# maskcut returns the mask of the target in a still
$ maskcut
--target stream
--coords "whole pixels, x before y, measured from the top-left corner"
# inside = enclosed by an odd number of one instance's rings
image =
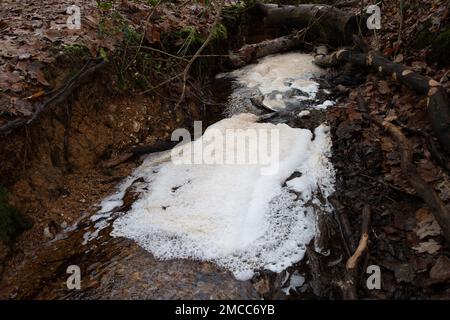
[[[97,212],[65,230],[43,248],[38,250],[32,263],[23,266],[17,279],[5,291],[12,298],[79,299],[257,299],[262,297],[260,285],[267,274],[273,274],[280,278],[278,287],[271,290],[286,295],[300,289],[306,279],[294,268],[304,257],[307,245],[316,237],[318,212],[328,214],[333,210],[327,199],[334,191],[335,172],[330,160],[331,140],[328,126],[324,122],[324,110],[335,105],[330,92],[321,86],[319,79],[325,72],[313,64],[311,55],[302,53],[288,53],[264,58],[256,63],[230,73],[217,75],[217,81],[233,81],[233,88],[224,111],[226,118],[206,128],[199,128],[192,138],[185,129],[175,133],[176,138],[183,137],[183,142],[170,151],[152,154],[101,203]],[[82,272],[82,290],[67,290],[65,283],[68,265],[78,265]],[[316,244],[315,251],[323,250]]]

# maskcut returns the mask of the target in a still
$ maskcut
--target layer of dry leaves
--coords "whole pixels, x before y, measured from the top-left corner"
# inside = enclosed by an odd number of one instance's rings
[[[65,53],[64,48],[81,45],[87,49],[92,57],[98,56],[100,48],[106,51],[113,51],[117,45],[123,45],[124,35],[127,31],[124,26],[141,34],[144,33],[147,42],[159,48],[162,37],[170,35],[185,28],[193,28],[198,35],[206,37],[214,18],[214,11],[195,1],[181,1],[163,2],[155,7],[147,4],[143,1],[111,1],[112,7],[99,7],[96,0],[45,0],[41,1],[21,0],[2,0],[0,14],[0,115],[17,116],[28,116],[33,112],[31,103],[59,84],[53,79],[49,79],[45,70],[54,66],[57,56]],[[81,30],[70,30],[66,23],[69,16],[66,10],[71,4],[81,7]],[[183,39],[178,39],[178,43],[174,43],[175,46],[183,45]],[[68,70],[61,70],[62,74]]]

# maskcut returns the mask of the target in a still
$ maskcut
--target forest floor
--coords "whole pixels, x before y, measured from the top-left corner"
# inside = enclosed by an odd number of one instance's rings
[[[107,165],[135,147],[169,140],[171,132],[179,126],[192,126],[192,120],[204,118],[206,108],[213,111],[208,115],[210,123],[219,119],[223,98],[212,96],[209,81],[224,65],[221,57],[207,57],[195,65],[187,86],[185,108],[174,112],[170,107],[177,103],[183,86],[180,76],[186,64],[207,36],[214,21],[215,12],[194,1],[182,1],[151,6],[129,1],[102,1],[102,7],[94,1],[50,1],[41,2],[7,1],[1,3],[0,20],[1,49],[0,54],[0,127],[12,120],[31,117],[53,90],[72,77],[92,57],[106,57],[110,63],[92,79],[91,86],[84,86],[70,96],[75,100],[69,107],[48,110],[29,126],[9,132],[1,145],[1,187],[8,191],[9,205],[16,208],[33,222],[33,227],[15,238],[13,245],[0,244],[0,275],[5,275],[6,283],[18,274],[18,269],[35,258],[36,244],[42,245],[83,216],[94,212],[97,204],[126,176],[140,163],[139,158],[112,166]],[[360,274],[359,297],[371,299],[450,299],[450,271],[449,248],[433,215],[402,174],[396,144],[387,134],[365,120],[358,106],[358,95],[364,98],[371,113],[379,115],[403,128],[414,149],[414,160],[419,173],[448,206],[450,199],[450,173],[433,159],[430,149],[436,144],[426,114],[426,102],[409,89],[394,81],[366,71],[353,69],[348,72],[355,80],[347,81],[340,70],[330,70],[326,80],[335,86],[339,103],[326,114],[333,134],[333,162],[337,172],[336,201],[349,220],[352,233],[350,242],[357,243],[361,226],[361,213],[364,205],[370,205],[372,212],[368,251]],[[445,2],[427,0],[408,4],[404,9],[402,26],[397,1],[384,1],[382,8],[382,29],[364,39],[375,49],[379,49],[386,56],[438,81],[446,88],[450,88],[450,69],[430,60],[434,53],[430,39],[418,44],[419,35],[439,32],[448,23],[448,6]],[[290,294],[289,298],[339,298],[332,283],[333,272],[319,280],[327,289]],[[365,285],[365,266],[380,265],[382,272],[382,290],[369,290]],[[80,5],[82,12],[82,30],[65,29],[66,9],[71,4]],[[223,45],[223,31],[219,27],[216,40],[206,53],[222,55],[233,45]],[[341,247],[328,259],[330,263],[339,258],[344,262],[351,253]],[[359,1],[345,10],[359,11]],[[306,262],[296,268],[307,273]],[[306,275],[307,281],[314,282],[313,275]],[[270,293],[261,289],[262,295]],[[144,50],[143,45],[153,48]],[[150,95],[141,92],[151,91]]]

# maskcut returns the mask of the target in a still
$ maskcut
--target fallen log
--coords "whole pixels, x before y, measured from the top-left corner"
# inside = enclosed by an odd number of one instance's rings
[[[276,53],[290,50],[301,46],[304,42],[303,32],[296,32],[289,35],[269,40],[267,40],[254,44],[249,44],[244,46],[238,50],[230,53],[229,58],[232,65],[234,68],[241,67],[258,59],[265,56]]]
[[[427,96],[427,113],[434,132],[444,150],[450,155],[450,116],[449,99],[445,88],[438,82],[428,77],[419,74],[400,64],[392,62],[378,52],[371,50],[367,52],[358,52],[348,49],[343,49],[329,55],[317,57],[314,61],[317,65],[324,67],[329,67],[339,65],[340,63],[347,62],[359,66],[368,67],[376,70],[380,73],[393,79],[407,86],[413,90],[418,94]],[[357,46],[361,47],[361,43]]]
[[[352,35],[358,33],[358,23],[359,18],[353,14],[339,9],[333,6],[329,5],[307,4],[279,6],[275,4],[267,4],[257,3],[249,11],[254,14],[261,15],[263,18],[264,27],[283,27],[289,30],[296,29],[308,29],[308,35],[317,40],[336,45],[342,45],[352,42]]]
[[[425,202],[431,210],[438,223],[441,228],[442,232],[448,243],[450,243],[450,213],[443,202],[431,186],[427,184],[425,180],[420,176],[413,162],[413,150],[409,141],[398,127],[391,123],[373,115],[369,115],[364,101],[362,97],[359,97],[359,106],[362,111],[364,111],[363,116],[377,126],[387,131],[394,140],[400,153],[401,161],[401,168],[404,175],[416,192]]]

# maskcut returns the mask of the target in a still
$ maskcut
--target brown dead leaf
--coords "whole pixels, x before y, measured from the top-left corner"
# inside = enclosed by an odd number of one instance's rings
[[[395,49],[391,47],[387,47],[383,50],[383,54],[386,56],[389,56],[393,54],[395,50]]]
[[[450,280],[450,259],[445,256],[440,256],[442,257],[439,257],[434,266],[431,268],[430,273],[430,278],[435,281],[438,282],[445,282]]]
[[[154,25],[150,25],[147,29],[146,35],[145,35],[147,40],[152,44],[155,43],[160,42],[160,33],[158,28]]]
[[[417,72],[421,72],[426,69],[427,65],[426,62],[422,61],[414,61],[411,66],[412,66],[412,69]]]
[[[428,183],[437,181],[441,179],[442,175],[441,171],[435,166],[433,164],[430,160],[422,159],[419,163],[417,167],[418,172],[423,179]]]
[[[394,62],[398,63],[402,63],[404,59],[404,58],[403,54],[399,54],[395,57]]]
[[[427,208],[422,208],[416,211],[416,225],[415,232],[419,239],[423,239],[429,236],[437,236],[441,234],[441,229],[438,223],[434,217],[431,213]]]
[[[362,114],[360,112],[353,109],[348,109],[348,118],[351,122],[355,122],[362,121]]]
[[[45,78],[44,74],[41,68],[41,64],[37,62],[34,62],[30,64],[28,68],[28,73],[32,79],[36,79],[39,83],[45,86],[50,86],[50,85]]]
[[[398,118],[395,111],[396,110],[390,109],[384,120],[390,122],[391,122],[397,119]]]
[[[422,242],[418,245],[414,247],[412,248],[419,253],[426,253],[433,254],[439,251],[442,247],[439,243],[432,239],[429,240],[425,242]]]
[[[378,90],[381,94],[386,95],[391,93],[391,90],[387,81],[382,80],[378,82]]]
[[[32,115],[32,111],[33,107],[31,103],[27,101],[15,97],[11,97],[11,106],[8,111],[16,115],[20,114],[24,116],[28,116]]]

